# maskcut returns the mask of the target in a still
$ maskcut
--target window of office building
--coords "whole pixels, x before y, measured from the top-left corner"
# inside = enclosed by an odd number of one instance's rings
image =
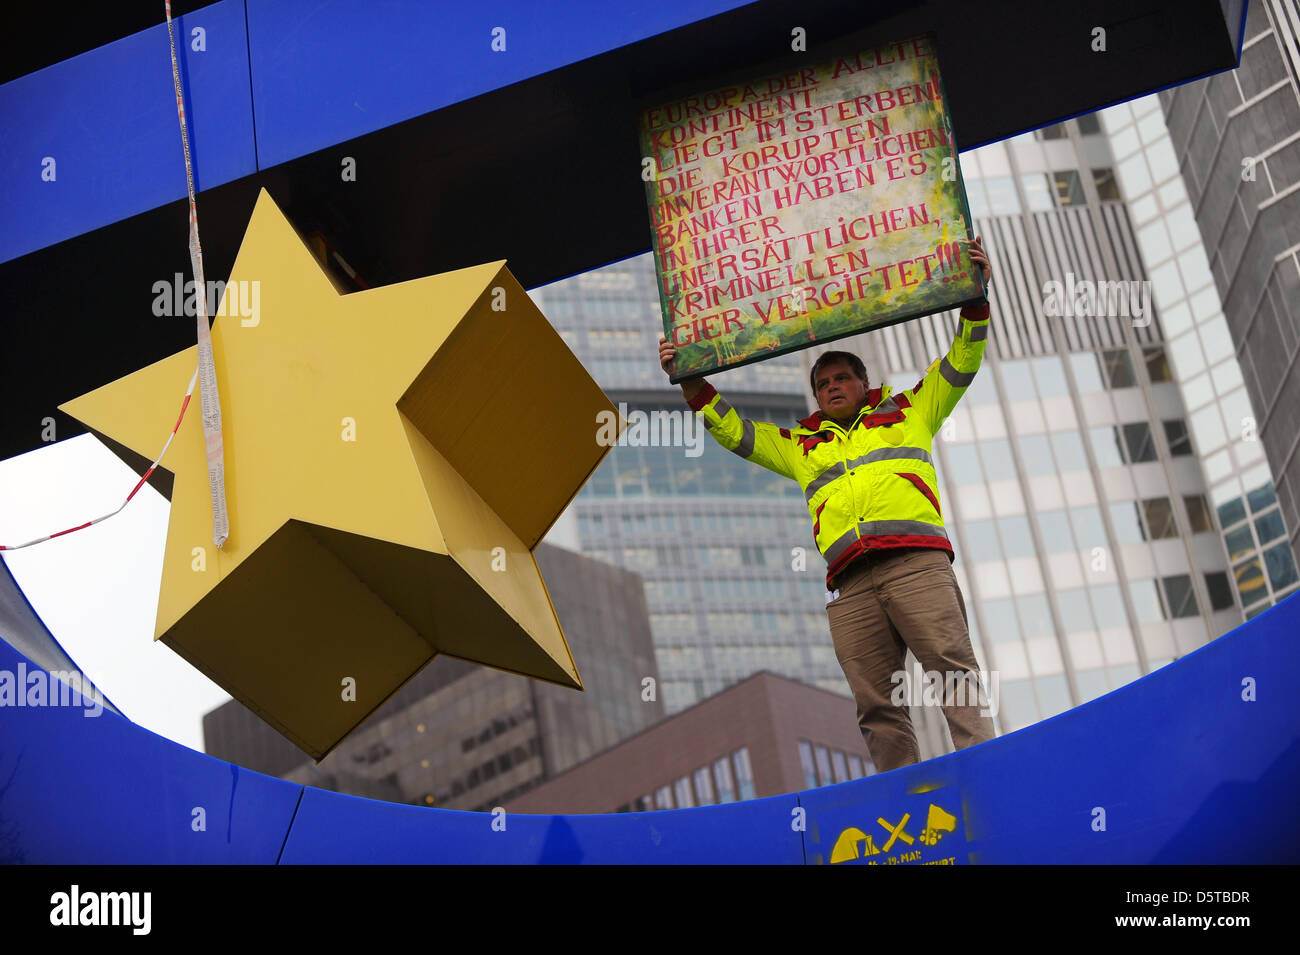
[[[984,473],[989,481],[1014,480],[1016,476],[1015,465],[1009,442],[1004,438],[984,439],[971,447],[978,446],[984,466]]]
[[[1083,444],[1078,432],[1072,429],[1051,432],[1050,438],[1059,469],[1063,473],[1087,469],[1087,460]]]
[[[1092,445],[1098,468],[1117,467],[1124,465],[1122,447],[1122,441],[1119,430],[1112,426],[1102,426],[1089,429],[1089,437]]]
[[[1045,211],[1050,210],[1054,207],[1053,200],[1052,186],[1048,177],[1043,173],[1030,173],[1021,176],[1021,181],[1025,194],[1029,211]]]
[[[1015,598],[1026,639],[1054,636],[1055,631],[1045,594],[1028,594]]]
[[[1137,665],[1135,664],[1126,664],[1109,667],[1109,673],[1112,685],[1116,688],[1123,686],[1136,679],[1140,676]]]
[[[1127,351],[1123,349],[1105,350],[1101,355],[1105,379],[1109,387],[1113,389],[1135,387],[1137,382],[1131,359]]]
[[[1166,496],[1142,500],[1142,509],[1149,539],[1160,539],[1177,537],[1177,529],[1170,500]]]
[[[1130,594],[1133,601],[1135,613],[1140,623],[1147,623],[1159,622],[1165,618],[1163,599],[1159,591],[1157,580],[1145,578],[1130,581]]]
[[[1205,581],[1211,604],[1212,610],[1217,611],[1227,609],[1235,605],[1227,575],[1225,572],[1213,572],[1205,574]]]
[[[1128,622],[1119,587],[1115,584],[1101,584],[1090,587],[1091,601],[1099,629],[1128,628]]]
[[[1039,716],[1032,681],[1029,679],[1006,680],[1000,684],[1000,711],[1007,728],[1013,730],[1038,722]]]
[[[1074,549],[1075,545],[1067,514],[1064,510],[1040,511],[1036,516],[1045,548],[1049,553],[1064,553]]]
[[[987,191],[989,210],[992,215],[1000,215],[1017,214],[1021,212],[1013,179],[1009,177],[993,177],[982,180]]]
[[[1272,482],[1269,482],[1247,493],[1247,499],[1252,513],[1257,514],[1277,501]]]
[[[966,557],[975,562],[1000,559],[1002,554],[996,531],[996,526],[992,519],[971,520],[964,523],[966,546]]]
[[[736,793],[733,775],[730,762],[725,756],[713,762],[713,772],[714,782],[717,790],[719,803],[728,803],[736,801]]]
[[[733,759],[735,766],[735,771],[741,800],[754,799],[755,791],[755,786],[751,763],[747,747],[743,747],[733,753]]]
[[[1252,552],[1255,546],[1249,525],[1245,525],[1224,535],[1230,561],[1236,561]]]
[[[983,480],[983,475],[976,443],[947,443],[944,449],[949,479],[959,485],[979,483]]]
[[[1034,556],[1035,552],[1031,530],[1026,517],[1018,515],[996,519],[998,524],[1005,554],[1008,558],[1029,557]]]
[[[977,374],[974,380],[963,395],[962,403],[968,406],[991,404],[997,404],[999,400],[993,376],[988,374]]]
[[[1140,463],[1158,460],[1158,456],[1149,426],[1146,422],[1132,422],[1121,425],[1127,459],[1129,463]]]
[[[1177,456],[1194,454],[1186,422],[1181,419],[1171,419],[1163,422],[1166,437],[1169,443],[1171,455]]]
[[[1289,587],[1296,583],[1299,576],[1289,543],[1283,543],[1263,552],[1263,556],[1270,583],[1275,592]]]
[[[851,779],[857,779],[861,778],[865,775],[862,761],[857,755],[849,754],[847,758],[850,776]]]
[[[1254,524],[1258,539],[1261,544],[1266,543],[1285,534],[1285,527],[1279,508],[1267,512],[1262,516],[1255,520]]]
[[[832,766],[835,782],[844,782],[850,779],[844,753],[838,750],[833,750],[831,754],[832,762]]]
[[[986,635],[991,643],[1004,643],[1019,640],[1021,635],[1020,628],[1012,600],[1008,598],[996,598],[983,601],[982,605],[987,631]]]
[[[1218,505],[1218,512],[1221,525],[1226,529],[1247,517],[1243,498],[1237,497]]]
[[[1065,711],[1071,707],[1068,686],[1064,674],[1052,674],[1034,678],[1034,680],[1044,720]]]
[[[1064,123],[1056,123],[1041,128],[1035,131],[1035,135],[1042,140],[1047,140],[1068,139],[1068,133]]]
[[[1184,495],[1183,500],[1187,511],[1192,532],[1197,533],[1205,532],[1214,530],[1213,522],[1208,503],[1204,495],[1196,494],[1194,495]]]
[[[1031,477],[1038,476],[1044,476],[1056,473],[1056,469],[1051,454],[1048,438],[1045,434],[1020,435],[1017,440],[1019,445],[1021,461],[1027,475]]]
[[[1110,504],[1112,523],[1117,541],[1120,545],[1136,543],[1146,539],[1146,532],[1141,521],[1141,507],[1137,501],[1123,501]]]
[[[1105,529],[1099,509],[1094,505],[1085,505],[1077,507],[1070,508],[1071,519],[1075,529],[1077,542],[1080,549],[1085,550],[1100,546],[1107,546],[1107,539]]]
[[[831,772],[831,768],[828,749],[823,745],[818,744],[814,746],[815,761],[818,772],[819,785],[828,785],[833,781]]]
[[[1002,361],[998,366],[1004,388],[1011,400],[1015,401],[1031,399],[1037,396],[1036,388],[1028,359]]]
[[[1104,666],[1092,669],[1076,671],[1075,677],[1080,696],[1080,704],[1085,703],[1108,692],[1109,688]]]
[[[798,746],[801,764],[804,776],[804,788],[816,788],[818,784],[816,769],[814,763],[812,747],[808,741],[800,740]]]
[[[1173,378],[1164,349],[1160,345],[1143,348],[1143,353],[1149,377],[1152,383],[1171,382]]]
[[[1162,578],[1163,592],[1165,597],[1168,614],[1171,619],[1197,616],[1199,612],[1196,602],[1190,576],[1184,574]]]
[[[689,808],[695,805],[691,792],[690,779],[684,775],[675,781],[674,788],[675,799],[677,808]]]
[[[1264,574],[1260,559],[1256,557],[1234,566],[1233,570],[1237,588],[1243,606],[1248,606],[1259,600],[1267,597],[1267,592]]]
[[[696,770],[693,777],[696,796],[700,805],[712,805],[715,801],[710,776],[710,771],[707,766]]]
[[[669,786],[662,786],[655,790],[655,808],[659,810],[673,809],[671,789]]]
[[[1077,170],[1059,170],[1052,173],[1057,203],[1061,206],[1075,206],[1082,205],[1085,201],[1081,180]]]
[[[1095,168],[1091,170],[1098,193],[1099,199],[1103,201],[1121,199],[1121,195],[1116,182],[1113,169],[1107,167],[1103,168]]]
[[[1086,113],[1076,118],[1077,127],[1080,133],[1084,135],[1100,133],[1101,129],[1099,120],[1096,113]]]
[[[1072,353],[1068,356],[1078,391],[1082,394],[1088,394],[1103,391],[1105,387],[1102,376],[1102,371],[1096,353],[1090,351]]]
[[[1081,588],[1072,588],[1057,591],[1057,599],[1063,625],[1067,633],[1075,633],[1088,631],[1094,629],[1094,622],[1086,591]]]

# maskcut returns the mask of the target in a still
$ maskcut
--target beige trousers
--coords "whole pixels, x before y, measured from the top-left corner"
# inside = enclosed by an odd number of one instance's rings
[[[967,705],[957,705],[956,687],[946,678],[942,709],[957,750],[995,738],[992,717],[980,713],[988,704],[982,693],[975,692],[978,667],[969,635],[966,610],[947,552],[929,547],[872,552],[853,561],[836,579],[839,597],[826,604],[835,651],[857,703],[859,727],[878,772],[919,762],[917,741],[906,703],[895,705],[907,650],[911,650],[925,672],[936,671],[945,675],[968,674],[964,695]]]

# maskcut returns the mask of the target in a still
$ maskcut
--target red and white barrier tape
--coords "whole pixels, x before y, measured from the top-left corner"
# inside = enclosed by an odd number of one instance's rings
[[[17,545],[8,546],[0,545],[0,551],[11,551],[34,545],[90,526],[115,515],[121,511],[150,477],[166,453],[182,421],[191,398],[198,373],[196,368],[195,374],[191,379],[185,395],[177,421],[161,452],[118,508],[114,511],[74,527]]]
[[[228,539],[229,525],[224,479],[224,454],[221,414],[206,301],[206,293],[198,228],[192,166],[176,52],[170,0],[165,0],[165,6],[175,93],[184,155],[189,203],[189,247],[197,294],[198,365],[185,394],[177,421],[161,452],[117,510],[74,527],[17,545],[0,545],[0,551],[11,551],[34,545],[90,526],[118,514],[150,477],[166,453],[180,426],[193,393],[195,382],[199,381],[203,425],[213,516],[215,546],[220,549]]]

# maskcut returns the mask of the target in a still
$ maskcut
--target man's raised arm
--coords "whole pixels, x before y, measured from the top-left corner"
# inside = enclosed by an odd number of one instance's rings
[[[986,301],[976,304],[969,304],[962,308],[958,333],[945,356],[928,368],[922,380],[912,391],[911,405],[921,411],[931,432],[936,434],[972,382],[981,364],[990,324],[990,305]]]
[[[743,458],[796,481],[801,451],[790,431],[770,423],[744,419],[716,390],[704,377],[686,378],[680,383],[684,397],[692,410],[700,414],[706,429],[721,446]],[[672,344],[661,335],[659,349],[661,366],[670,376],[676,352]]]
[[[946,355],[929,367],[921,381],[912,391],[911,404],[922,412],[932,434],[937,432],[971,383],[982,362],[990,325],[990,306],[987,298],[965,306],[961,309],[958,333]],[[986,290],[992,279],[992,268],[982,244],[982,236],[971,240],[961,239],[972,261],[980,270]]]

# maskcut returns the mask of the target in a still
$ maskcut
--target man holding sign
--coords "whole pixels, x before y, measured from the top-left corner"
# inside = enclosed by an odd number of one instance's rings
[[[820,410],[791,428],[743,419],[703,376],[682,380],[683,395],[718,443],[747,460],[798,482],[805,493],[816,544],[827,562],[827,609],[834,648],[857,703],[859,725],[874,763],[881,772],[920,760],[910,716],[893,698],[909,647],[925,671],[941,674],[945,679],[943,708],[954,744],[959,749],[994,738],[993,721],[981,707],[977,664],[969,636],[964,601],[951,566],[953,551],[944,527],[931,455],[932,439],[972,381],[980,365],[989,328],[989,305],[986,299],[962,308],[960,331],[945,357],[933,363],[917,386],[896,394],[886,385],[871,389],[862,361],[850,352],[831,351],[817,357],[810,382]],[[963,241],[983,274],[986,289],[992,272],[980,238]],[[661,365],[671,378],[676,348],[662,336],[659,349]]]

